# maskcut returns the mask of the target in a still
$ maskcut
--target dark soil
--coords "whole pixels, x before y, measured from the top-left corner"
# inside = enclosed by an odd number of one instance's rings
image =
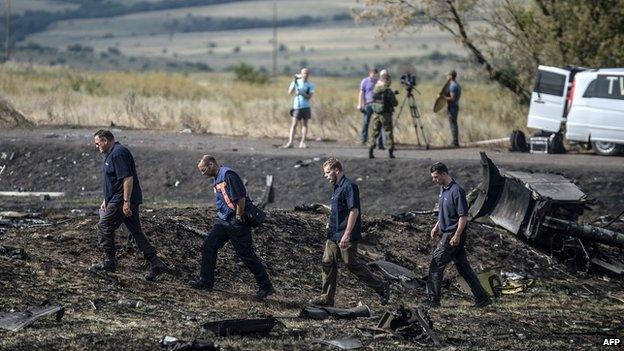
[[[390,305],[381,306],[375,293],[366,288],[341,266],[337,305],[351,308],[361,301],[372,307],[373,319],[316,321],[294,318],[309,299],[316,297],[320,290],[320,263],[325,235],[326,213],[292,211],[295,205],[315,202],[328,203],[331,188],[319,170],[323,159],[332,153],[343,159],[348,175],[360,185],[366,235],[364,241],[391,261],[413,270],[420,277],[426,276],[432,244],[428,234],[436,218],[424,214],[402,223],[390,215],[409,210],[431,209],[437,199],[437,188],[431,185],[427,168],[435,160],[443,160],[468,191],[482,179],[477,150],[444,151],[401,150],[397,160],[377,159],[369,162],[363,149],[317,143],[318,150],[288,150],[281,155],[270,140],[254,141],[208,136],[163,135],[147,132],[124,132],[136,139],[121,139],[134,153],[146,201],[141,214],[144,229],[172,270],[153,283],[142,280],[146,262],[126,245],[127,233],[118,232],[120,266],[116,274],[94,275],[87,271],[88,266],[101,258],[95,227],[100,196],[102,159],[92,145],[91,131],[83,130],[0,131],[0,165],[8,166],[0,176],[0,190],[66,191],[67,197],[52,200],[0,198],[0,210],[30,211],[40,221],[22,220],[22,227],[0,231],[0,245],[23,249],[27,255],[25,259],[0,256],[0,313],[48,301],[68,307],[64,318],[58,322],[49,316],[18,332],[0,331],[0,350],[68,349],[162,350],[158,342],[165,334],[188,340],[196,338],[211,340],[228,349],[253,350],[305,350],[326,349],[313,341],[354,334],[372,350],[419,349],[418,343],[397,339],[374,339],[360,333],[356,327],[374,327],[384,311],[394,311],[400,304],[413,308],[425,297],[422,289],[408,290],[394,283]],[[445,349],[518,349],[539,350],[600,349],[605,338],[623,338],[624,303],[611,297],[624,293],[623,279],[600,272],[571,274],[561,262],[529,246],[502,230],[474,223],[467,244],[470,263],[478,270],[494,267],[535,279],[536,283],[526,291],[497,299],[492,308],[473,309],[471,296],[460,292],[453,282],[444,292],[443,307],[429,313]],[[266,174],[273,174],[277,201],[270,206],[268,223],[254,232],[255,248],[265,263],[278,292],[265,303],[251,299],[256,289],[253,278],[227,244],[219,254],[216,292],[197,291],[186,287],[187,278],[198,273],[203,239],[188,226],[207,231],[215,215],[209,180],[200,176],[194,165],[203,153],[211,153],[246,177],[252,197],[260,197]],[[541,159],[489,150],[495,161],[509,169],[557,172],[575,180],[585,192],[596,199],[595,211],[587,213],[583,220],[595,220],[601,215],[614,215],[624,209],[623,159],[578,155],[579,163],[571,157]],[[284,329],[252,337],[215,337],[201,333],[200,325],[207,320],[268,316],[279,316],[289,329],[303,329],[301,336]],[[123,297],[144,301],[137,309],[119,305],[117,301]],[[458,275],[451,264],[446,274],[451,279]],[[624,232],[624,223],[616,222],[612,228]],[[100,307],[92,309],[91,300]],[[301,160],[305,166],[294,167]]]

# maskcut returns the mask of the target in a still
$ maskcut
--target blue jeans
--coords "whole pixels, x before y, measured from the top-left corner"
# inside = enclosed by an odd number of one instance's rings
[[[372,105],[368,104],[364,106],[362,113],[363,113],[362,129],[360,135],[361,139],[360,139],[362,143],[366,143],[368,140],[368,134],[370,121],[373,114]],[[384,147],[383,142],[383,133],[381,133],[377,139],[377,145],[380,149]]]

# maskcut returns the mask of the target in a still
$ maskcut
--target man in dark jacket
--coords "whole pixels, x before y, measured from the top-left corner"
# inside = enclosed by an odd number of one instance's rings
[[[388,303],[390,293],[389,283],[371,272],[357,257],[357,250],[358,242],[361,238],[362,229],[359,192],[359,187],[344,175],[341,163],[336,158],[329,158],[323,165],[324,176],[328,179],[333,186],[333,191],[331,199],[331,214],[330,214],[328,235],[322,259],[322,292],[320,297],[310,302],[315,305],[326,306],[333,306],[335,302],[335,295],[337,283],[338,265],[338,260],[342,259],[350,272],[379,294],[382,306]]]
[[[101,153],[106,155],[103,170],[103,185],[104,199],[100,208],[100,220],[98,224],[99,236],[99,242],[105,253],[105,258],[102,262],[92,265],[89,269],[94,271],[101,270],[115,272],[117,264],[115,240],[115,231],[123,222],[131,234],[135,243],[151,266],[145,278],[150,281],[166,270],[166,265],[157,255],[155,249],[144,234],[141,228],[139,213],[139,206],[142,202],[142,193],[133,157],[129,150],[114,139],[113,134],[107,130],[99,130],[94,134],[95,144]]]
[[[373,127],[373,130],[369,144],[369,158],[374,158],[373,151],[375,147],[377,139],[382,131],[383,130],[385,140],[388,148],[389,158],[395,158],[394,153],[394,148],[393,125],[392,116],[395,108],[398,104],[395,94],[390,88],[391,82],[391,78],[387,71],[383,70],[380,75],[380,79],[376,84],[373,91],[373,108],[375,108],[377,104],[383,105],[383,110],[375,113],[372,123]]]
[[[468,207],[465,192],[457,182],[449,175],[447,166],[439,162],[430,167],[430,171],[433,182],[440,186],[438,220],[430,233],[432,240],[441,231],[441,237],[432,255],[427,283],[428,305],[435,308],[440,306],[442,280],[444,271],[449,262],[454,261],[458,272],[470,287],[475,299],[475,307],[484,307],[489,305],[492,301],[485,291],[476,275],[468,262],[465,249]]]
[[[246,189],[239,175],[228,167],[219,165],[214,157],[205,154],[198,163],[198,171],[208,177],[214,177],[213,186],[218,214],[218,219],[205,239],[203,245],[200,278],[188,282],[192,288],[212,290],[214,283],[214,273],[218,250],[230,241],[235,251],[244,264],[253,274],[259,287],[256,297],[262,300],[275,293],[275,291],[264,266],[261,260],[254,251],[251,233],[251,227],[246,216],[252,203],[247,194]]]

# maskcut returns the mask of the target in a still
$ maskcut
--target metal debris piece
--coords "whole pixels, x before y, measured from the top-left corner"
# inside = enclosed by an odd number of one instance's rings
[[[49,197],[61,197],[65,196],[65,192],[33,192],[11,191],[0,191],[0,196],[21,197],[39,197],[43,195],[47,195]]]
[[[399,221],[405,222],[415,218],[418,216],[423,215],[427,215],[436,214],[437,212],[438,211],[430,210],[416,210],[414,211],[409,211],[397,214],[392,216],[393,219]]]
[[[415,313],[401,305],[394,313],[386,312],[381,318],[376,329],[369,329],[377,334],[390,333],[401,337],[408,340],[424,340],[429,339],[436,346],[441,346],[441,343],[433,329],[433,323],[425,310],[421,307],[416,308]]]
[[[358,246],[357,250],[357,254],[362,258],[367,261],[375,261],[384,260],[385,256],[377,251],[373,245],[363,243],[359,243]]]
[[[31,324],[37,320],[48,315],[55,314],[56,320],[60,321],[64,314],[65,308],[59,305],[45,305],[43,306],[29,306],[24,312],[7,312],[0,315],[0,328],[12,331],[18,331]]]
[[[413,271],[409,269],[388,261],[379,260],[370,263],[367,265],[376,267],[388,278],[400,282],[402,286],[411,289],[415,289],[424,288],[426,283],[416,276],[416,275]]]
[[[321,320],[327,319],[331,317],[338,319],[354,319],[360,317],[370,317],[371,313],[370,308],[366,305],[360,302],[358,306],[348,309],[331,307],[321,306],[305,306],[300,312],[298,317],[303,318]]]
[[[338,348],[342,350],[349,350],[358,349],[364,347],[362,343],[359,339],[352,337],[341,337],[343,338],[328,340],[317,340],[314,342],[329,346],[333,346]]]
[[[489,296],[500,297],[502,288],[501,269],[499,268],[495,268],[476,274],[481,284]],[[461,291],[468,294],[471,293],[471,289],[465,280],[461,276],[456,278],[456,281],[458,284]]]
[[[192,226],[180,223],[179,225],[188,231],[189,231],[198,235],[201,237],[205,237],[204,238],[208,236],[208,232]]]
[[[167,347],[167,351],[217,351],[222,349],[211,341],[200,340],[186,341],[170,336],[166,336],[158,342],[164,347]]]
[[[266,205],[271,203],[274,202],[273,176],[274,175],[267,175],[266,178],[266,186],[260,201],[259,201],[257,206],[262,209],[264,209]]]
[[[269,334],[275,326],[279,325],[285,328],[285,325],[274,317],[268,317],[270,318],[250,319],[233,319],[202,323],[202,330],[205,332],[210,332],[216,335],[221,336],[255,334]]]
[[[487,217],[496,224],[528,242],[547,249],[554,255],[587,269],[592,265],[608,269],[613,273],[622,274],[622,271],[609,269],[617,263],[618,258],[607,259],[595,243],[599,243],[624,248],[624,234],[588,225],[581,225],[576,222],[588,206],[587,196],[571,181],[560,175],[499,170],[484,152],[480,152],[484,179],[479,187],[475,190],[477,197],[471,205],[469,213],[472,220],[482,217]],[[592,259],[598,257],[608,264],[603,265]]]

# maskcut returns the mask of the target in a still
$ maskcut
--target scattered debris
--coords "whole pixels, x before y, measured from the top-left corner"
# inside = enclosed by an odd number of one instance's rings
[[[415,341],[420,340],[430,340],[437,348],[442,344],[433,329],[433,323],[424,308],[418,307],[415,313],[401,305],[394,313],[386,312],[381,318],[376,328],[368,329],[378,334],[377,335],[387,333],[409,340]]]
[[[330,307],[310,305],[311,306],[306,306],[300,311],[299,316],[301,318],[321,320],[327,319],[331,317],[338,319],[354,319],[360,317],[370,317],[371,313],[370,309],[367,305],[360,303],[356,307],[347,309],[341,308]]]
[[[314,203],[312,204],[304,204],[298,205],[294,207],[294,210],[298,212],[306,212],[325,213],[330,213],[331,211],[331,207],[327,205],[318,203]]]
[[[438,212],[435,210],[418,210],[416,211],[410,211],[397,214],[392,216],[394,220],[406,222],[411,220],[418,216],[423,215],[430,215],[435,214]]]
[[[294,165],[294,168],[306,167],[316,162],[320,161],[320,159],[319,157],[315,157],[315,158],[303,160],[297,160]]]
[[[6,165],[1,165],[0,168],[0,175],[3,173],[6,168]]]
[[[138,308],[142,306],[143,304],[144,303],[140,300],[131,299],[125,298],[121,298],[118,302],[119,305],[128,307],[133,308]]]
[[[210,341],[200,340],[186,341],[170,336],[166,336],[158,342],[164,347],[167,347],[167,351],[217,351],[222,349]]]
[[[261,198],[257,205],[260,209],[264,209],[266,205],[271,203],[274,202],[273,176],[274,175],[267,175],[266,178],[266,184],[265,189]]]
[[[202,323],[202,330],[219,336],[254,334],[269,334],[275,326],[279,325],[285,328],[285,325],[274,317],[267,317],[269,318],[251,319],[233,319]]]
[[[384,260],[385,256],[377,251],[377,250],[374,246],[364,243],[359,243],[358,245],[357,252],[360,257],[368,261],[375,261]]]
[[[37,320],[48,315],[55,314],[56,320],[60,321],[64,314],[65,308],[59,305],[52,305],[47,304],[40,306],[29,306],[24,312],[9,312],[0,314],[0,328],[12,331],[18,331],[31,324]]]
[[[368,263],[369,266],[373,266],[377,268],[388,278],[392,280],[400,282],[400,284],[406,288],[413,289],[420,289],[424,288],[427,284],[423,280],[418,278],[414,272],[409,269],[388,261],[378,260],[380,261],[376,261]]]
[[[48,199],[52,197],[61,197],[65,196],[65,192],[33,192],[13,191],[0,191],[0,196],[23,197],[37,197],[46,196],[49,198]]]
[[[207,237],[208,236],[208,232],[205,231],[200,229],[186,224],[180,223],[179,224],[180,226],[188,231],[196,234],[203,238]]]
[[[7,257],[11,259],[27,260],[28,256],[23,248],[16,248],[8,246],[0,245],[0,255],[3,256]]]
[[[624,248],[624,234],[589,225],[581,225],[576,222],[588,206],[587,196],[573,182],[558,174],[533,173],[499,170],[483,151],[481,157],[484,180],[476,190],[477,196],[470,206],[469,213],[472,220],[487,216],[492,222],[528,242],[547,249],[553,254],[572,265],[587,269],[591,266],[597,266],[616,274],[622,274],[624,270],[618,269],[618,256],[608,258],[595,243]]]
[[[192,132],[193,131],[189,128],[185,128],[181,130],[180,129],[179,133],[186,134],[191,134]]]
[[[333,346],[338,348],[342,350],[352,350],[362,348],[363,346],[362,342],[358,339],[353,337],[341,337],[343,338],[328,340],[317,340],[313,342],[329,346]]]

